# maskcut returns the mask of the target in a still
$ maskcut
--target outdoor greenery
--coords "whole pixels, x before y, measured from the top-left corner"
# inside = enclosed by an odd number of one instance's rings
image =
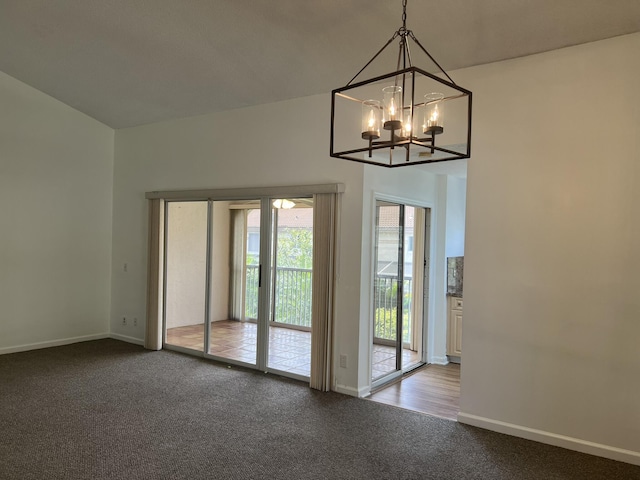
[[[395,308],[391,309],[383,308],[376,308],[375,313],[375,318],[374,322],[375,328],[374,335],[376,338],[380,338],[388,340],[396,340],[396,327],[397,311]],[[403,310],[403,317],[402,328],[403,338],[403,342],[408,343],[410,340],[410,312]]]
[[[277,259],[278,267],[284,267],[308,269],[312,268],[312,253],[313,239],[311,229],[301,228],[279,228],[277,241],[278,239]],[[246,265],[259,265],[259,255],[252,254],[247,254],[246,261]]]
[[[311,229],[303,228],[279,228],[277,239],[277,267],[275,289],[275,315],[272,321],[294,325],[311,327],[311,295],[312,289],[311,278],[313,237]],[[257,318],[258,306],[258,258],[254,255],[247,255],[247,281],[245,314],[247,318]]]
[[[375,297],[376,307],[374,315],[374,337],[389,340],[395,340],[396,336],[397,302],[398,282],[395,276],[377,276],[375,280]],[[410,338],[411,314],[411,301],[412,295],[411,291],[412,283],[410,279],[405,279],[403,286],[403,313],[402,326],[403,342],[409,342]]]
[[[277,261],[278,267],[284,267],[304,269],[311,269],[312,265],[313,251],[312,253],[313,241],[311,229],[303,228],[279,228],[278,235]]]

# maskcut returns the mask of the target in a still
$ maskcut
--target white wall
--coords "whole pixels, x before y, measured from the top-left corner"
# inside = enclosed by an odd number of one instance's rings
[[[449,257],[464,256],[465,227],[466,207],[466,178],[451,176],[447,176],[446,193],[446,229],[445,256]]]
[[[113,130],[46,95],[0,72],[0,214],[0,353],[34,348],[107,335],[109,330],[108,320],[110,281],[112,180],[113,170]]]
[[[140,339],[144,336],[143,325],[122,327],[119,320],[125,312],[143,318],[145,314],[147,243],[147,207],[144,193],[148,191],[205,188],[222,188],[341,183],[347,186],[341,202],[340,262],[338,266],[338,292],[336,300],[335,354],[346,353],[351,361],[346,369],[336,369],[335,382],[351,393],[356,393],[358,348],[362,198],[363,165],[329,158],[330,96],[323,95],[116,131],[115,152],[113,243],[113,269],[111,330],[116,334]],[[123,263],[130,265],[127,273],[122,272]],[[251,139],[244,138],[245,133],[251,133]]]
[[[167,250],[166,261],[167,278],[165,315],[167,328],[204,324],[205,318],[207,223],[208,202],[204,201],[196,202],[168,202]],[[212,208],[212,239],[211,295],[210,316],[212,321],[228,320],[229,316],[229,280],[230,230],[230,220],[229,201],[215,201]]]
[[[231,239],[231,214],[229,208],[230,202],[222,201],[217,201],[213,203],[212,215],[212,244],[213,248],[212,253],[211,284],[212,289],[210,311],[211,321],[217,321],[229,319],[229,303]]]
[[[640,279],[640,187],[640,88],[640,33],[519,59],[458,71],[454,79],[474,92],[474,134],[473,157],[468,163],[463,346],[461,420],[552,442],[568,442],[572,448],[591,448],[585,441],[601,445],[605,454],[640,463]]]
[[[166,257],[166,295],[165,312],[167,329],[184,326],[203,324],[205,320],[205,306],[207,247],[207,216],[208,206],[206,200],[197,202],[174,202],[168,203]]]

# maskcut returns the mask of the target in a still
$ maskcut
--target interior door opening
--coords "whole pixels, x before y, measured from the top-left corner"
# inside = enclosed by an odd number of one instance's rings
[[[372,386],[377,387],[395,379],[403,374],[425,364],[424,341],[426,306],[428,299],[428,256],[428,209],[379,200],[376,203],[376,215],[374,249],[373,335],[371,372]]]

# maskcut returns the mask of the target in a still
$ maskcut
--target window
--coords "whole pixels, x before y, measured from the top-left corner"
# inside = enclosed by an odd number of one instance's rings
[[[251,255],[259,255],[260,240],[260,236],[259,232],[248,232],[247,245],[247,253]]]

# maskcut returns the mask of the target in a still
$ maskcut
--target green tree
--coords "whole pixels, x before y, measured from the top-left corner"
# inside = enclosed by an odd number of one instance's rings
[[[311,294],[312,290],[311,273],[313,254],[313,239],[312,230],[308,228],[302,228],[280,227],[277,233],[277,265],[279,270],[276,277],[275,290],[275,321],[294,325],[311,326]],[[247,270],[246,315],[250,318],[255,318],[257,314],[257,276],[258,270],[253,268]],[[258,264],[258,256],[248,254],[246,262],[248,266],[254,266]]]
[[[308,269],[312,268],[312,254],[313,238],[311,229],[305,228],[285,228],[278,228],[278,234],[277,263],[279,267],[297,268]]]

